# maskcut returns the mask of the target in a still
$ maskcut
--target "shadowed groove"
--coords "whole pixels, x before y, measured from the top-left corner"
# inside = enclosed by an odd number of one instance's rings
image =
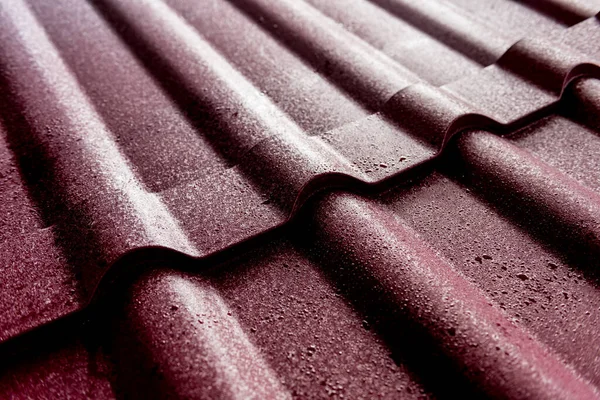
[[[333,169],[352,171],[353,167],[347,164],[346,160],[318,138],[310,138],[284,113],[235,69],[190,26],[170,8],[162,2],[153,0],[116,2],[111,0],[96,0],[94,4],[119,28],[124,27],[128,30],[125,37],[136,52],[149,64],[156,62],[163,66],[153,71],[160,80],[172,79],[186,98],[184,102],[191,100],[206,117],[202,122],[216,121],[218,129],[209,139],[215,141],[219,150],[226,154],[233,148],[237,149],[234,160],[238,164],[263,143],[272,142],[299,153],[294,158],[306,158],[308,163],[319,165],[332,165]],[[197,83],[210,81],[211,91]],[[241,162],[239,168],[253,167]],[[256,174],[249,173],[249,178],[256,178]],[[290,168],[287,173],[295,175]],[[157,32],[157,26],[162,28]],[[273,155],[265,154],[267,158]]]
[[[462,13],[455,7],[442,1],[427,0],[423,1],[395,0],[372,0],[373,2],[449,46],[482,65],[486,66],[492,64],[513,44],[510,40],[504,38],[502,34],[491,27],[483,24],[472,17]]]
[[[307,3],[290,0],[282,0],[275,3],[263,0],[236,0],[232,3],[253,18],[322,73],[370,109],[377,110],[396,92],[412,83],[420,81],[419,77],[358,37],[350,33],[338,24]]]
[[[190,254],[197,254],[195,249],[157,196],[148,192],[140,183],[108,131],[39,24],[26,5],[21,0],[11,0],[2,4],[0,16],[4,21],[0,29],[0,39],[3,43],[0,57],[2,76],[13,104],[22,115],[28,131],[10,132],[9,139],[22,157],[32,150],[42,158],[36,161],[50,169],[44,172],[51,197],[45,201],[61,203],[63,208],[69,210],[61,218],[71,222],[65,226],[73,243],[77,243],[82,229],[71,230],[70,225],[82,227],[93,243],[104,251],[99,264],[110,264],[122,253],[140,245],[159,244]],[[83,272],[84,286],[97,279],[98,271],[89,266]],[[56,157],[66,153],[69,157]]]
[[[68,0],[45,1],[31,0],[29,5],[81,87],[112,134],[122,153],[128,160],[148,190],[154,193],[188,182],[193,181],[209,174],[217,174],[227,168],[227,161],[217,153],[211,143],[198,133],[198,127],[192,125],[172,99],[160,86],[111,27],[96,11],[88,1],[72,2]]]
[[[93,0],[92,4],[97,8],[103,17],[109,21],[120,36],[179,104],[193,122],[207,128],[205,132],[220,152],[234,164],[239,161],[239,156],[264,139],[279,131],[301,134],[300,128],[277,108],[268,98],[252,85],[236,70],[207,42],[190,26],[169,7],[160,0],[129,1]],[[211,87],[204,87],[201,83]]]
[[[434,85],[439,86],[480,70],[481,65],[451,48],[410,24],[398,18],[387,11],[367,0],[309,0],[308,2],[325,14],[343,25],[347,29],[418,75],[424,80]]]
[[[566,398],[599,398],[596,389],[567,366],[540,342],[510,320],[445,260],[441,258],[402,221],[375,205],[348,194],[331,194],[318,204],[312,222],[319,250],[318,257],[325,260],[326,267],[348,269],[352,278],[351,285],[376,297],[381,297],[383,303],[403,316],[419,332],[428,338],[423,342],[432,343],[456,369],[483,394],[492,398]],[[387,337],[393,338],[394,334],[390,332]]]
[[[545,14],[554,19],[566,25],[572,25],[592,16],[596,13],[600,11],[600,3],[594,4],[593,1],[579,0],[519,0],[523,3],[540,12]]]
[[[563,109],[565,114],[575,119],[584,123],[595,131],[600,136],[600,81],[597,79],[582,79],[571,86],[563,102]]]
[[[289,48],[278,38],[278,34],[274,35],[233,4],[224,0],[209,0],[205,6],[199,8],[195,0],[167,0],[166,3],[198,32],[224,57],[241,73],[285,112],[309,135],[316,135],[368,115],[369,111],[365,107],[299,56],[294,50]]]
[[[445,157],[446,168],[460,181],[474,188],[488,201],[508,214],[510,219],[521,225],[528,227],[529,231],[545,242],[551,241],[551,247],[568,257],[572,263],[587,273],[596,276],[597,258],[600,254],[600,195],[549,165],[529,152],[512,144],[507,140],[485,132],[470,131],[457,137]]]

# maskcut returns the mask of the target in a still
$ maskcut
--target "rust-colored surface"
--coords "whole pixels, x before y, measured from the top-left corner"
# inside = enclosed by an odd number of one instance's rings
[[[517,399],[600,398],[600,338],[596,332],[600,316],[600,130],[600,4],[594,1],[340,0],[273,1],[261,0],[100,0],[80,1],[4,0],[0,5],[0,263],[3,278],[0,288],[0,398],[447,398],[474,396]]]

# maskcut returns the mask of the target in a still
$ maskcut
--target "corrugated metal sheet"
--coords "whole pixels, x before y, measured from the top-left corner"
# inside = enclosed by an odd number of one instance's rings
[[[4,0],[0,5],[0,225],[0,257],[3,276],[0,297],[1,398],[105,398],[124,397],[239,398],[421,398],[479,396],[505,398],[600,398],[599,278],[600,256],[600,35],[599,4],[593,1],[345,0],[270,1],[264,0],[102,0],[80,1]]]

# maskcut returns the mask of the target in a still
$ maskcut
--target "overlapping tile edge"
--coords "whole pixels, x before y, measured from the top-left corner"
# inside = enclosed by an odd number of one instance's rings
[[[175,188],[169,193],[151,194],[141,186],[116,147],[107,130],[40,26],[25,5],[19,2],[11,2],[3,10],[3,17],[7,19],[2,29],[4,76],[19,110],[31,125],[33,134],[30,138],[52,163],[60,199],[71,209],[82,213],[76,217],[95,221],[91,234],[99,249],[113,251],[102,255],[101,264],[111,265],[131,251],[158,246],[196,257],[205,257],[283,224],[293,216],[308,198],[318,191],[336,187],[355,188],[368,185],[385,189],[387,180],[435,157],[453,134],[469,128],[490,128],[495,131],[511,130],[556,104],[567,84],[578,76],[598,77],[598,59],[568,49],[562,53],[554,53],[557,46],[545,47],[534,41],[523,41],[513,47],[494,65],[477,74],[439,89],[423,84],[416,84],[400,91],[388,101],[381,112],[318,137],[308,137],[260,94],[255,93],[255,101],[262,107],[240,108],[240,113],[258,127],[254,132],[270,132],[269,137],[246,137],[232,136],[230,141],[245,149],[238,161],[238,167],[260,193],[269,193],[271,203],[262,205],[265,196],[258,196],[260,214],[264,216],[261,226],[254,226],[235,237],[205,239],[190,238],[169,210],[169,202],[181,197],[182,188]],[[373,134],[375,128],[384,145],[401,141],[403,146],[412,146],[419,155],[398,164],[389,159],[398,155],[382,153],[371,154],[387,165],[370,176],[352,161],[352,153],[346,155],[336,139],[345,135]],[[134,10],[160,26],[169,29],[170,19],[178,16],[166,8],[157,13],[144,8],[143,3],[121,5],[111,4],[126,20]],[[490,90],[483,81],[510,87],[509,108],[496,108],[498,104],[478,101],[478,108],[471,105],[485,96],[473,89]],[[213,71],[234,97],[236,85],[245,85],[244,97],[253,92],[251,85],[222,59],[221,70]],[[169,52],[164,49],[173,43],[156,44],[145,26],[134,26],[144,18],[130,18],[128,23],[168,58]],[[104,266],[83,279],[91,296],[105,270]],[[592,18],[566,31],[576,36],[578,30],[587,28],[598,37],[597,18]],[[175,44],[179,35],[202,47],[192,30],[175,31]],[[188,86],[185,68],[176,64],[170,68],[177,72],[181,85]],[[541,101],[516,106],[524,93],[532,94]],[[518,71],[519,63],[524,59],[537,67],[536,71]],[[27,53],[35,52],[39,65],[32,69]],[[44,137],[44,129],[60,131],[60,137]],[[192,58],[203,57],[193,49],[186,49]],[[218,54],[212,54],[210,63],[220,59]],[[210,199],[219,204],[222,198],[218,195]],[[54,155],[63,153],[71,156],[62,158]],[[395,146],[381,146],[382,152]],[[211,64],[200,59],[199,64]],[[18,24],[27,24],[27,30]],[[215,205],[204,204],[207,209]]]

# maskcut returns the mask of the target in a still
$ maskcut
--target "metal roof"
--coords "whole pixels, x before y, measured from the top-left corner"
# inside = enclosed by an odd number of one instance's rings
[[[2,274],[0,290],[0,398],[321,398],[422,398],[478,396],[505,398],[600,398],[599,278],[600,240],[600,5],[597,1],[507,0],[276,0],[99,0],[81,1],[5,0],[0,3],[0,255]]]

